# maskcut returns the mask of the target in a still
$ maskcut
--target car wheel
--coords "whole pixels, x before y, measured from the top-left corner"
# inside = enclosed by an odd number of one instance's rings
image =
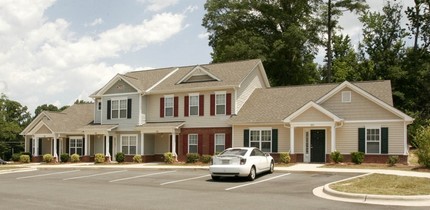
[[[273,173],[274,171],[274,161],[271,161],[269,172],[269,173]]]
[[[254,166],[252,166],[250,170],[250,172],[247,178],[248,178],[249,181],[253,181],[256,177],[256,170]]]
[[[213,181],[217,181],[221,179],[220,178],[219,176],[212,176],[214,175],[211,176]]]

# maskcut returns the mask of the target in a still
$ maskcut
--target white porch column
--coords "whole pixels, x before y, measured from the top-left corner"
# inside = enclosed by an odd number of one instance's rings
[[[86,133],[84,134],[85,136],[85,143],[84,141],[85,145],[85,149],[84,154],[85,156],[89,156],[89,147],[90,143],[89,145],[90,137],[89,139],[90,135]]]
[[[35,142],[34,149],[35,147],[34,156],[39,156],[38,152],[39,148],[39,137],[35,137]]]
[[[336,129],[335,124],[331,126],[331,152],[332,152],[336,151]]]
[[[144,132],[141,132],[141,154],[143,157],[144,153],[144,143],[145,137],[144,136]]]
[[[106,147],[105,156],[108,157],[109,160],[111,160],[111,155],[109,151],[110,144],[109,141],[109,134],[105,134],[105,143]]]
[[[175,156],[176,162],[177,160],[176,145],[176,132],[174,131],[171,133],[172,137],[171,144],[172,145],[172,149],[171,153]]]
[[[53,138],[54,144],[54,149],[53,147],[54,152],[53,155],[54,153],[54,157],[56,161],[57,162],[58,162],[58,158],[57,147],[57,136],[55,133]]]
[[[28,142],[29,140],[27,135],[25,135],[24,140],[25,140],[24,143],[24,152],[29,152],[29,151],[28,144],[29,146]]]
[[[295,134],[294,133],[295,127],[291,125],[290,130],[290,154],[295,154],[294,147],[294,138]]]

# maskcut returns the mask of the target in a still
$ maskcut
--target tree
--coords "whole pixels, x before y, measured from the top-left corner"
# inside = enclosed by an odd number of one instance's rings
[[[41,113],[44,111],[45,111],[59,112],[60,111],[58,107],[52,104],[45,104],[38,106],[35,110],[35,115],[34,119],[35,118]]]
[[[262,60],[272,85],[280,85],[313,83],[319,80],[318,73],[316,69],[316,65],[313,61],[317,52],[317,46],[322,42],[318,36],[319,30],[316,19],[314,15],[318,8],[318,0],[298,1],[273,0],[269,1],[263,0],[233,1],[227,0],[208,0],[205,5],[206,12],[202,25],[209,31],[209,44],[213,49],[212,58],[214,63],[228,61],[258,58]]]
[[[11,155],[10,149],[16,148],[16,150],[22,150],[23,137],[19,135],[23,128],[27,126],[31,120],[31,114],[27,111],[27,107],[22,105],[18,102],[9,99],[3,94],[1,94],[0,99],[0,156],[6,159],[9,159]]]
[[[430,0],[414,0],[415,6],[407,8],[406,13],[410,23],[408,25],[409,29],[414,37],[414,50],[417,51],[421,40],[421,48],[424,49],[430,50]]]
[[[361,76],[357,70],[358,66],[358,56],[355,51],[351,44],[351,40],[348,35],[344,36],[342,34],[338,36],[333,36],[333,47],[332,76],[331,81],[336,82],[342,82],[346,80],[349,81],[356,81],[361,80]]]
[[[323,11],[324,9],[323,16],[326,19],[325,24],[327,36],[326,49],[326,62],[327,60],[326,69],[326,82],[332,82],[332,56],[333,58],[332,51],[332,37],[334,28],[336,28],[338,22],[338,18],[343,15],[344,12],[347,11],[359,13],[366,11],[369,8],[365,0],[329,0],[324,4]]]

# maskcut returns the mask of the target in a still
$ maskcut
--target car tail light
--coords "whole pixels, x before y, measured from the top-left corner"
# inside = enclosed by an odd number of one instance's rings
[[[245,158],[241,158],[240,161],[240,165],[245,165],[246,163],[246,159]]]

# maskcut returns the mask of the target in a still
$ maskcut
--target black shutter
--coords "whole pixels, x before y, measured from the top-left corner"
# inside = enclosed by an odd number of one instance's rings
[[[38,154],[39,156],[43,156],[42,151],[42,139],[39,139],[38,148]]]
[[[111,119],[111,100],[108,100],[107,103],[107,119]]]
[[[381,130],[381,154],[388,154],[388,128],[386,127],[382,127]]]
[[[358,128],[358,151],[360,152],[364,152],[365,154],[365,128]]]
[[[127,118],[130,119],[131,119],[132,111],[132,99],[128,99],[127,106]]]
[[[82,150],[82,154],[80,154],[80,156],[84,156],[85,154],[85,141],[86,141],[85,137],[83,137],[83,141]]]
[[[33,149],[33,139],[30,139],[30,147],[28,151],[30,152],[31,156],[35,155],[33,153],[32,147]]]
[[[70,141],[68,137],[66,140],[66,152],[64,153],[66,153],[70,155],[72,154],[69,154],[69,140]]]
[[[244,129],[244,144],[243,142],[244,146],[245,147],[249,147],[249,129]]]
[[[272,129],[272,152],[277,153],[278,151],[278,129]]]

